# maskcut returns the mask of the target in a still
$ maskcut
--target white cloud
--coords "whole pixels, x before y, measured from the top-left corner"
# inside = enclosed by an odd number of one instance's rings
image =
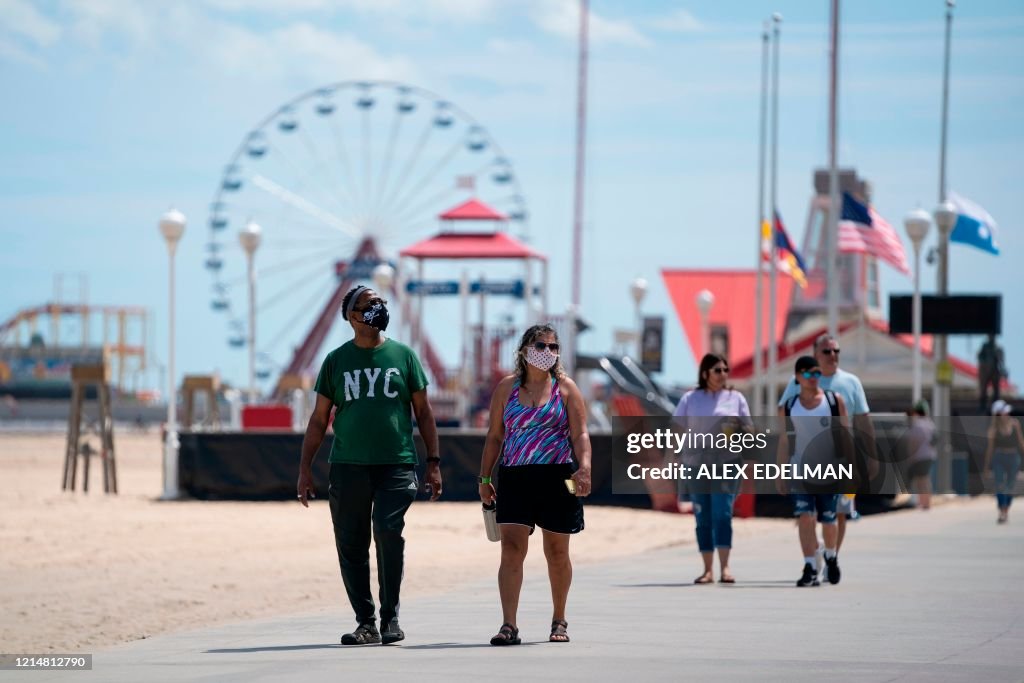
[[[333,6],[341,3],[333,3],[328,0],[206,0],[205,4],[215,9],[232,12],[296,13],[306,11],[316,11],[328,9]]]
[[[95,48],[99,47],[104,39],[111,37],[128,42],[132,47],[148,43],[156,32],[161,13],[155,6],[123,0],[65,0],[61,6],[64,13],[71,17],[70,34],[83,43]]]
[[[415,68],[409,60],[401,57],[385,57],[369,45],[351,36],[329,32],[302,21],[261,35],[235,25],[224,25],[218,33],[217,39],[209,42],[208,55],[213,65],[231,76],[250,76],[255,79],[279,79],[295,77],[307,77],[313,80],[336,80],[345,75],[358,74],[359,78],[374,79],[415,80]]]
[[[649,20],[646,23],[653,28],[664,31],[682,33],[704,32],[708,27],[695,17],[692,13],[685,9],[680,8],[671,14],[666,16]]]
[[[502,38],[495,38],[488,41],[487,48],[492,52],[499,54],[519,54],[525,52],[533,52],[533,45],[527,41],[517,40],[510,40]]]
[[[579,16],[578,3],[573,0],[542,0],[534,4],[531,14],[535,22],[541,29],[558,36],[576,40],[579,32]],[[608,19],[596,14],[591,9],[588,25],[589,40],[594,43],[615,43],[634,46],[650,46],[650,41],[629,22]]]
[[[32,4],[23,0],[4,0],[0,5],[0,30],[6,33],[19,36],[38,46],[43,47],[51,45],[60,37],[61,31],[60,25],[42,15]]]
[[[16,45],[0,38],[0,62],[5,61],[21,62],[41,70],[46,69],[46,64],[42,59],[30,54]]]
[[[404,21],[413,20],[440,23],[453,21],[463,23],[475,23],[492,19],[500,8],[500,0],[205,0],[208,6],[228,12],[256,12],[293,15],[304,12],[320,12],[334,14],[346,10],[361,14],[380,15],[392,21]]]
[[[21,35],[32,36],[34,43],[45,44],[62,34],[72,41],[88,48],[91,57],[110,61],[123,67],[144,68],[142,59],[163,55],[190,60],[204,71],[210,70],[238,78],[260,80],[336,80],[347,75],[370,79],[415,80],[416,70],[411,60],[398,56],[387,56],[353,35],[324,29],[312,21],[293,21],[271,29],[251,29],[233,16],[224,16],[195,4],[174,4],[140,3],[123,0],[62,0],[55,14],[60,23],[41,16],[30,7],[20,7],[20,0],[0,0],[0,26],[17,26]],[[0,33],[0,58],[25,62],[38,67],[45,67],[45,55],[37,50],[27,50],[8,40]],[[288,0],[293,5],[311,8],[320,0]],[[261,6],[277,6],[277,0],[257,0]],[[207,0],[228,7],[236,0]]]

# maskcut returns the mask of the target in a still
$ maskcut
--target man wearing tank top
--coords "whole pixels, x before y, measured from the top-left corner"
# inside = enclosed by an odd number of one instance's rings
[[[802,356],[797,360],[795,368],[795,385],[799,392],[795,398],[779,409],[779,417],[791,422],[796,444],[791,453],[787,430],[781,430],[777,459],[779,465],[792,464],[799,465],[814,457],[817,450],[823,447],[831,450],[834,446],[832,438],[823,438],[825,433],[832,431],[834,415],[842,418],[847,415],[845,403],[840,395],[822,390],[819,383],[823,373],[815,358],[810,356]],[[829,583],[838,584],[840,576],[837,554],[837,494],[809,493],[805,490],[790,493],[789,481],[781,478],[777,480],[778,492],[783,495],[790,494],[794,504],[794,514],[797,518],[800,544],[804,559],[802,574],[796,585],[800,587],[820,585],[816,563],[817,537],[815,515],[822,528],[826,574]]]
[[[820,368],[822,375],[818,383],[821,389],[832,392],[841,397],[851,415],[860,459],[864,466],[863,472],[870,481],[877,473],[877,461],[874,429],[870,419],[870,411],[862,384],[856,374],[839,369],[840,349],[837,340],[829,334],[821,334],[814,342],[814,357]],[[837,531],[836,552],[840,551],[845,538],[848,518],[856,519],[854,495],[841,495],[837,504]],[[781,408],[799,393],[800,387],[789,382],[778,404]]]

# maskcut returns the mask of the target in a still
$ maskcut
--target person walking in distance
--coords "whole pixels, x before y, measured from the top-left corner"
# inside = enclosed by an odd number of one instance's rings
[[[996,522],[1003,524],[1008,521],[1008,514],[1012,503],[1015,484],[1021,465],[1021,457],[1024,452],[1024,437],[1020,423],[1010,417],[1012,410],[1010,404],[1001,399],[994,402],[991,408],[993,419],[987,433],[987,445],[983,471],[991,469],[994,479],[997,503],[999,514]]]
[[[555,329],[547,325],[535,325],[525,331],[517,348],[515,374],[502,378],[491,398],[489,427],[481,460],[479,483],[479,497],[484,504],[496,503],[496,521],[500,525],[501,549],[498,583],[503,622],[490,645],[505,646],[521,644],[517,614],[529,537],[537,526],[541,527],[551,589],[553,608],[549,641],[569,642],[565,608],[573,574],[568,548],[571,536],[584,529],[583,507],[580,499],[591,491],[591,446],[587,430],[586,409],[580,390],[562,369],[559,359],[560,349]],[[497,490],[491,478],[495,464],[499,463]]]
[[[404,568],[404,518],[419,489],[416,472],[417,455],[413,439],[412,413],[426,447],[426,479],[434,501],[443,493],[437,432],[426,389],[428,382],[417,356],[409,347],[383,335],[390,319],[386,303],[374,290],[360,286],[349,291],[342,301],[342,313],[355,332],[354,338],[327,354],[315,383],[316,405],[305,432],[296,495],[304,507],[315,494],[311,465],[324,437],[332,407],[336,407],[333,444],[330,455],[329,502],[342,578],[358,627],[341,637],[342,645],[387,644],[405,639],[399,624],[399,596]],[[376,547],[381,627],[378,632],[370,581],[369,549],[372,532]]]
[[[781,430],[778,442],[777,461],[780,466],[789,463],[799,466],[810,464],[824,454],[828,459],[838,461],[846,458],[853,449],[844,445],[849,435],[843,423],[847,415],[845,402],[839,394],[821,389],[819,382],[823,375],[816,359],[810,356],[803,356],[796,361],[794,385],[799,387],[799,393],[778,410],[778,415],[792,425],[795,442],[791,452],[788,428]],[[778,492],[783,495],[791,494],[798,523],[800,545],[804,559],[802,574],[796,585],[800,587],[820,585],[815,555],[817,547],[815,516],[821,525],[824,542],[824,558],[827,580],[832,584],[839,583],[841,575],[838,563],[837,502],[840,494],[808,492],[805,488],[791,493],[789,482],[782,477],[776,480]]]
[[[813,344],[814,356],[822,373],[819,383],[821,389],[833,392],[842,398],[847,409],[851,413],[854,433],[855,453],[858,457],[854,464],[858,473],[870,480],[877,474],[878,466],[874,429],[866,396],[860,380],[855,374],[839,369],[840,348],[836,339],[828,334],[821,334]],[[836,553],[841,550],[845,538],[848,519],[856,518],[855,497],[852,492],[839,497],[837,505],[837,530]],[[782,408],[799,393],[799,387],[789,382],[778,404]]]
[[[936,426],[929,416],[929,403],[921,398],[914,405],[909,413],[909,428],[907,432],[907,476],[908,488],[916,495],[919,507],[923,510],[929,510],[931,499],[931,471],[937,456],[935,445],[936,441]]]

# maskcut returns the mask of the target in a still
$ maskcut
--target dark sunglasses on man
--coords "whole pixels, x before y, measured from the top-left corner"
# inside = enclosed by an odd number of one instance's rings
[[[828,355],[834,355],[838,356],[840,353],[840,349],[838,348],[833,349],[829,348],[824,348],[826,349],[821,349],[821,353]]]

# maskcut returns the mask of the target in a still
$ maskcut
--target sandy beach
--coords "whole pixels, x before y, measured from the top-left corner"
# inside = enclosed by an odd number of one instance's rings
[[[317,501],[308,510],[295,503],[161,502],[160,443],[157,433],[115,435],[120,495],[103,495],[98,463],[94,461],[90,493],[60,491],[64,435],[0,435],[0,548],[0,583],[4,608],[0,614],[0,650],[7,652],[83,652],[174,631],[269,616],[308,613],[328,609],[344,614],[338,633],[352,625],[338,569],[327,502]],[[417,502],[407,516],[407,558],[403,597],[454,591],[465,581],[483,579],[496,573],[500,549],[484,538],[478,504]],[[586,565],[655,548],[694,545],[693,517],[638,510],[590,506],[586,510],[587,529],[573,540],[572,551],[575,564]],[[739,538],[787,525],[785,520],[737,520],[736,533]],[[680,548],[680,576],[695,576],[699,565],[693,548]],[[462,597],[479,602],[481,613],[497,618],[497,590],[492,594]],[[544,576],[543,553],[536,542],[527,561],[527,573]]]

